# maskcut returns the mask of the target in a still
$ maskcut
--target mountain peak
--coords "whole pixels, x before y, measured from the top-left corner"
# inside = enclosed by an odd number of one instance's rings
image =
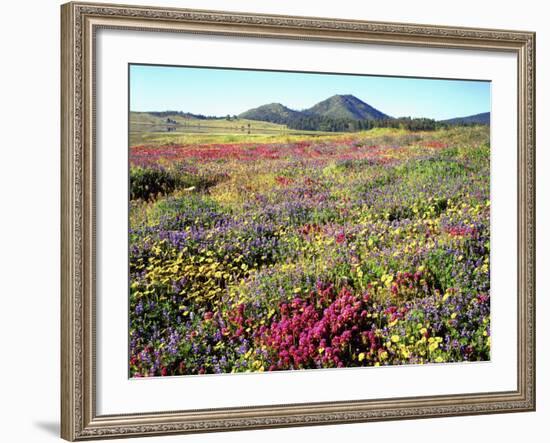
[[[343,102],[347,101],[358,102],[363,102],[352,94],[336,94],[331,96],[324,100],[322,101]]]
[[[390,118],[389,116],[376,109],[353,95],[349,94],[336,94],[318,103],[304,112],[308,113],[333,118],[349,118],[357,120],[378,120]]]
[[[337,98],[352,99],[359,100],[359,101],[361,100],[351,94],[336,94],[331,97],[328,98]]]

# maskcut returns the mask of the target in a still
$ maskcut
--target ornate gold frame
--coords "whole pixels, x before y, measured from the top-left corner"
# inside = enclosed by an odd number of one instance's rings
[[[533,411],[535,407],[535,34],[531,32],[372,22],[319,18],[262,15],[256,14],[81,3],[68,3],[61,7],[62,29],[61,50],[62,93],[61,226],[62,249],[61,340],[61,436],[70,441],[102,438],[327,424],[524,411]],[[95,271],[94,100],[94,34],[100,28],[197,33],[278,38],[474,49],[513,52],[518,58],[518,381],[516,391],[440,396],[223,409],[98,416],[95,411],[94,324]]]

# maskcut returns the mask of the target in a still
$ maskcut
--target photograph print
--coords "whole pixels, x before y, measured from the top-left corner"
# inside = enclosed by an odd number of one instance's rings
[[[491,83],[487,81],[441,79],[133,64],[129,65],[129,342],[128,369],[130,378],[168,376],[480,362],[490,360],[490,129]]]

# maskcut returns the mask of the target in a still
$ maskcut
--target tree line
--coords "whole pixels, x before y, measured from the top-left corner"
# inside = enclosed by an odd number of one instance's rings
[[[430,131],[443,128],[450,126],[445,123],[438,122],[432,119],[403,117],[399,118],[375,120],[357,120],[349,118],[333,118],[325,116],[313,115],[308,115],[290,119],[286,123],[289,129],[318,131],[329,132],[352,132],[377,128],[400,128],[412,131]]]
[[[187,112],[179,111],[152,111],[147,113],[151,115],[162,118],[174,116],[178,116],[191,119],[206,120],[211,120],[218,119],[221,117],[213,116],[208,116],[200,114],[195,114]]]

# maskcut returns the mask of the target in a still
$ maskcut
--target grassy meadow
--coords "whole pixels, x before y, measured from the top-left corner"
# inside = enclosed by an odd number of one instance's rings
[[[305,136],[316,137],[333,134],[329,132],[296,130],[289,129],[286,125],[240,118],[222,119],[208,119],[204,120],[190,119],[175,115],[170,117],[172,124],[166,124],[166,118],[154,116],[149,113],[132,112],[130,118],[130,146],[145,144],[153,146],[171,144],[193,144],[253,142],[264,143],[282,141],[297,141]]]
[[[163,118],[133,112],[130,118],[130,376],[136,377],[478,361],[490,359],[489,232],[489,178],[490,154],[488,126],[458,127],[422,132],[383,128],[351,133],[329,133],[288,130],[284,125],[242,119],[190,120],[175,118],[172,130]]]

